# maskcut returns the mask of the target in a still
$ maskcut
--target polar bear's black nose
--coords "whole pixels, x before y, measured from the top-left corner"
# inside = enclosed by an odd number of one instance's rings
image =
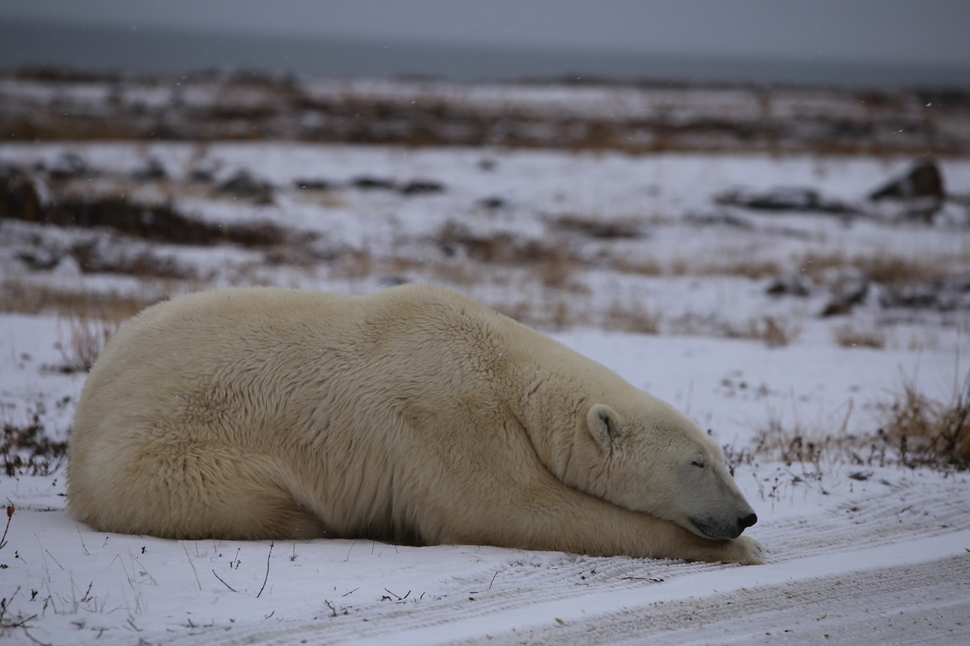
[[[740,532],[742,532],[748,527],[752,526],[757,523],[757,517],[755,513],[752,513],[738,520],[738,527]]]

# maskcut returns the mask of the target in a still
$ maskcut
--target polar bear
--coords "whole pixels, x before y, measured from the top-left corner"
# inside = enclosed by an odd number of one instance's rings
[[[72,516],[98,530],[184,539],[306,539],[318,537],[361,537],[414,544],[485,544],[525,549],[760,564],[761,546],[740,534],[757,519],[726,469],[717,445],[685,416],[601,366],[545,336],[453,292],[432,286],[406,285],[363,297],[271,288],[205,291],[156,304],[121,326],[95,364],[82,391],[69,444],[68,497]]]

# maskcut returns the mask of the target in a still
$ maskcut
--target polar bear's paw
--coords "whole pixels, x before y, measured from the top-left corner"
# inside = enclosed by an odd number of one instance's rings
[[[724,561],[738,563],[744,565],[758,565],[765,564],[765,551],[762,545],[756,541],[750,538],[743,536],[730,541],[730,547]]]

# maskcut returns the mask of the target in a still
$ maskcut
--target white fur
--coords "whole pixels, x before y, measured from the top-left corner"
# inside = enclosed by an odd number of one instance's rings
[[[727,472],[715,443],[683,415],[602,367],[546,337],[445,289],[406,285],[362,298],[269,288],[201,292],[153,306],[122,326],[91,371],[76,412],[68,469],[70,509],[76,518],[100,530],[181,538],[363,537],[425,544],[468,543],[583,553],[758,563],[761,548],[752,540],[735,537],[752,511]]]

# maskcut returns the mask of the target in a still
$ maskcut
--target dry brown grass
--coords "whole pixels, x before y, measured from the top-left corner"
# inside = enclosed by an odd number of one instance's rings
[[[660,314],[650,310],[637,301],[621,300],[617,299],[612,302],[606,313],[606,317],[602,325],[605,329],[635,333],[653,335],[659,333],[662,318]]]
[[[561,299],[551,303],[546,302],[538,303],[531,301],[521,301],[513,305],[503,305],[493,306],[495,310],[525,325],[535,328],[547,330],[564,330],[583,323],[584,319],[581,313],[577,314],[567,301]]]
[[[483,279],[484,268],[479,264],[466,261],[451,259],[445,259],[430,264],[430,271],[442,283],[465,287],[480,283]],[[418,269],[428,268],[419,266]]]
[[[822,255],[808,254],[798,262],[800,272],[819,284],[837,283],[850,276],[888,286],[897,286],[928,282],[943,279],[952,274],[948,268],[952,261],[967,260],[935,256],[923,258],[907,258],[890,255],[885,252],[879,252],[871,255],[848,257],[841,253],[835,253]]]
[[[230,243],[249,248],[263,248],[290,242],[287,232],[271,223],[265,222],[225,225],[207,223],[183,212],[171,203],[145,203],[132,199],[125,194],[87,195],[82,196],[55,192],[49,203],[38,209],[5,209],[4,217],[60,227],[87,228],[106,228],[142,240],[167,243],[207,246]]]
[[[756,280],[771,277],[779,277],[783,272],[781,267],[776,261],[761,260],[749,258],[740,258],[720,262],[698,263],[693,264],[684,259],[676,259],[671,268],[671,274],[682,276],[688,275],[703,276],[739,276]]]
[[[334,264],[332,270],[332,276],[354,280],[369,277],[375,272],[376,264],[371,254],[368,250],[358,250],[354,249],[348,251],[340,256]]]
[[[510,305],[508,300],[490,305],[496,310],[528,326],[545,330],[562,330],[580,326],[612,331],[640,334],[658,334],[662,318],[640,303],[626,299],[615,299],[607,310],[594,306],[589,299],[564,298],[560,292],[550,291],[544,297],[518,301]]]
[[[852,265],[862,272],[869,280],[884,285],[902,285],[925,282],[945,278],[949,274],[943,259],[936,257],[913,259],[894,257],[882,253],[867,257],[858,257],[853,259]]]
[[[121,321],[92,318],[81,316],[75,316],[58,320],[58,341],[57,346],[64,362],[57,369],[66,373],[85,372],[89,371],[110,338],[117,330],[120,325]]]
[[[28,404],[26,421],[20,424],[4,419],[0,425],[0,466],[7,477],[14,477],[18,475],[45,476],[57,471],[66,459],[67,451],[67,441],[53,441],[46,432],[37,408],[32,409]]]
[[[723,320],[713,316],[703,316],[691,311],[684,315],[670,321],[670,331],[675,334],[690,336],[713,336],[734,339],[756,340],[763,342],[770,347],[783,347],[791,344],[801,335],[802,323],[799,319],[784,320],[770,315],[738,323]]]
[[[801,321],[783,320],[770,316],[766,316],[760,319],[754,319],[739,327],[732,327],[727,330],[726,336],[733,338],[753,339],[762,341],[770,347],[783,347],[789,345],[798,338],[801,332]]]
[[[884,466],[900,463],[884,432],[880,431],[874,434],[851,434],[847,428],[854,409],[851,400],[842,415],[840,411],[841,422],[831,425],[819,423],[815,426],[804,425],[797,417],[787,422],[777,410],[770,410],[766,423],[757,428],[754,441],[750,448],[738,450],[733,447],[726,447],[726,455],[730,454],[734,463],[753,463],[758,459],[783,462],[789,467],[793,464],[801,464],[801,471],[790,484],[796,484],[799,480],[821,477],[825,465],[842,464],[861,466]],[[785,484],[776,479],[769,497],[776,493],[779,485]],[[858,476],[849,475],[853,478],[866,479],[865,472],[860,472]]]
[[[537,277],[546,288],[582,293],[586,289],[583,283],[573,280],[573,270],[582,267],[583,263],[575,257],[568,246],[562,242],[528,239],[519,239],[509,234],[480,235],[472,232],[462,224],[451,221],[445,223],[435,236],[435,244],[449,257],[481,265],[483,273],[499,266],[523,269]]]
[[[884,348],[887,340],[886,335],[883,331],[872,328],[858,328],[850,324],[846,324],[833,329],[833,336],[837,344],[841,347],[850,348],[861,347],[879,349]]]
[[[901,392],[897,393],[884,421],[882,429],[890,441],[897,442],[901,461],[908,466],[925,465],[935,466],[952,465],[962,468],[970,467],[970,373],[961,389],[947,402],[934,400],[918,391],[914,383],[908,382],[904,384]]]
[[[119,321],[135,314],[145,307],[154,303],[157,299],[148,300],[137,296],[114,293],[99,294],[57,289],[49,286],[33,285],[14,279],[8,279],[0,282],[0,310],[13,313],[30,314],[54,314],[65,317],[80,317]]]
[[[961,470],[970,468],[970,373],[961,389],[947,402],[934,400],[919,391],[913,382],[907,382],[893,396],[892,404],[887,407],[881,427],[873,433],[853,435],[846,432],[853,407],[848,407],[840,428],[807,428],[798,421],[785,422],[776,411],[770,411],[767,423],[757,430],[754,444],[749,448],[725,447],[726,457],[732,465],[753,463],[758,458],[810,466],[810,470],[803,473],[820,474],[823,464],[839,463],[862,466],[880,466],[896,465],[912,468],[921,466]]]
[[[741,259],[718,262],[699,262],[680,257],[674,259],[666,266],[656,260],[650,259],[639,260],[617,259],[611,265],[614,270],[625,273],[646,276],[739,276],[752,279],[759,279],[782,276],[783,269],[777,262],[768,260]]]
[[[639,220],[633,218],[607,219],[571,214],[567,214],[551,220],[553,225],[564,231],[578,233],[597,239],[612,239],[637,238],[642,235],[641,224]]]
[[[666,269],[662,264],[655,260],[651,259],[631,260],[625,258],[621,258],[613,261],[612,268],[615,270],[624,273],[645,276],[661,276],[667,273]]]
[[[108,254],[95,243],[77,243],[70,248],[69,255],[74,258],[84,273],[111,273],[146,278],[159,278],[183,280],[197,280],[199,277],[195,268],[181,264],[174,257],[160,255],[146,249],[133,254],[123,252]]]

